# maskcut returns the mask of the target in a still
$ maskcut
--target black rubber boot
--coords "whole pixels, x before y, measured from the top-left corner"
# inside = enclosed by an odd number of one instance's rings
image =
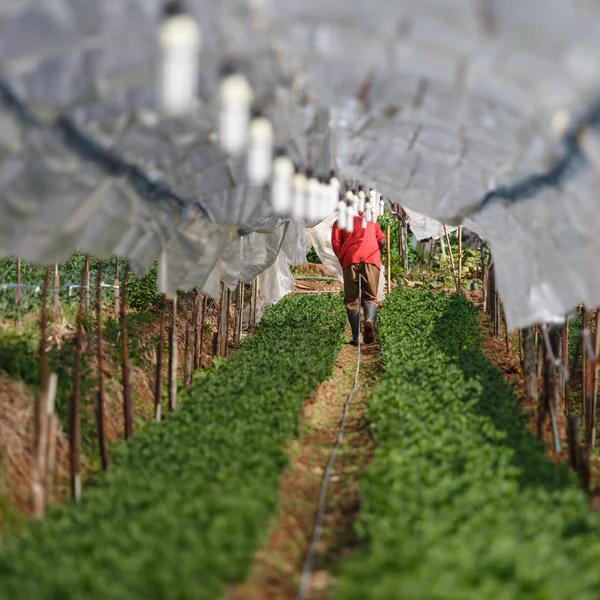
[[[360,309],[354,310],[347,309],[347,313],[349,322],[351,326],[352,334],[352,339],[349,343],[353,345],[358,345],[359,338],[360,332]]]
[[[374,323],[377,309],[377,305],[373,302],[368,301],[364,303],[364,315],[365,319],[364,332],[364,344],[373,344],[375,337],[375,328]]]

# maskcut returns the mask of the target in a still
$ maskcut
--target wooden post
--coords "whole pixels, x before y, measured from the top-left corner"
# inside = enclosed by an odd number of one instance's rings
[[[21,293],[21,260],[18,256],[16,263],[16,282],[17,286],[15,290],[15,305],[20,305]]]
[[[562,342],[562,359],[565,372],[568,372],[568,358],[569,330],[569,319],[570,318],[566,317],[561,340]],[[567,378],[563,377],[562,381],[564,402],[566,407],[568,402],[567,393]]]
[[[58,264],[54,264],[54,275],[53,298],[53,322],[55,325],[59,322],[60,304],[59,300],[60,282],[59,269]]]
[[[80,397],[81,375],[81,359],[83,347],[83,327],[84,305],[84,293],[85,289],[84,284],[86,267],[84,266],[82,272],[77,321],[77,329],[75,343],[75,359],[73,381],[73,388],[69,410],[69,426],[70,460],[71,490],[73,499],[77,502],[80,502],[82,493],[81,484],[80,461],[80,420],[79,415]]]
[[[51,267],[46,267],[44,273],[41,294],[40,333],[39,355],[40,365],[40,390],[36,397],[34,416],[34,426],[35,448],[37,453],[39,442],[40,423],[43,399],[47,388],[48,373],[47,348],[47,328],[48,322],[47,305],[50,274]]]
[[[32,500],[33,516],[37,518],[43,517],[51,492],[52,477],[49,480],[49,473],[53,473],[56,442],[57,423],[54,413],[55,399],[58,379],[56,373],[51,373],[48,379],[48,388],[43,399],[40,423],[40,434],[38,450],[33,456],[32,473]]]
[[[449,237],[446,225],[443,225],[446,241],[448,248],[449,253],[451,260],[451,265],[453,277],[455,285],[458,290],[458,281],[455,266],[452,248],[451,246]]]
[[[589,413],[588,436],[587,440],[591,448],[595,448],[596,434],[596,421],[597,405],[598,383],[598,368],[599,338],[599,333],[598,329],[599,323],[599,312],[597,309],[593,315],[594,327],[591,338],[591,343],[594,354],[593,360],[589,366]]]
[[[192,372],[196,370],[199,361],[200,349],[199,315],[200,311],[200,305],[201,303],[199,294],[196,289],[194,292],[194,301],[192,318],[193,336],[193,347],[192,368]]]
[[[194,355],[194,347],[192,341],[194,338],[194,329],[188,325],[186,328],[185,345],[184,368],[184,385],[186,389],[190,387],[192,382],[193,365]]]
[[[45,461],[44,480],[44,511],[51,499],[53,486],[56,461],[56,445],[58,429],[58,419],[54,412],[56,394],[58,382],[58,375],[52,372],[49,377],[49,382],[47,398],[48,437],[46,458]]]
[[[133,411],[130,381],[130,373],[128,355],[128,340],[126,316],[126,292],[130,268],[129,263],[127,263],[125,269],[122,287],[122,301],[120,306],[121,328],[122,354],[122,376],[123,398],[124,431],[125,439],[130,438],[133,434]]]
[[[462,226],[458,226],[458,266],[457,289],[457,293],[462,296]]]
[[[82,280],[83,291],[84,293],[83,298],[84,308],[87,314],[89,310],[90,292],[90,286],[89,263],[89,257],[86,253],[84,261],[84,274]]]
[[[155,379],[155,417],[156,421],[160,421],[162,417],[162,370],[165,328],[166,296],[163,294],[161,298],[160,313],[159,338],[157,346],[157,353]]]
[[[202,309],[200,328],[200,334],[199,351],[197,359],[197,364],[196,368],[200,369],[202,365],[202,361],[204,342],[206,313],[207,301],[206,295],[203,296]]]
[[[218,330],[213,332],[212,337],[212,355],[213,357],[218,354],[219,342],[219,335]]]
[[[506,316],[506,312],[503,305],[502,306],[502,311],[504,319],[505,331],[506,350],[508,354],[510,351],[510,341],[509,337],[508,326]]]
[[[229,356],[229,340],[230,318],[231,292],[228,288],[226,294],[226,300],[225,323],[224,350],[224,356],[227,357]]]
[[[390,225],[388,222],[386,229],[386,242],[387,250],[386,254],[387,258],[387,269],[386,267],[387,275],[387,293],[389,294],[391,291],[391,246],[390,248],[391,242],[391,232]]]
[[[227,335],[227,322],[228,318],[227,311],[227,295],[228,291],[225,285],[221,282],[221,288],[219,308],[218,337],[219,342],[217,354],[221,357],[226,357]]]
[[[99,261],[98,266],[96,280],[96,301],[95,305],[96,315],[96,344],[97,360],[98,386],[96,408],[96,421],[99,450],[100,457],[103,470],[106,471],[108,464],[108,456],[105,436],[104,421],[103,371],[102,331],[102,291],[103,263]]]
[[[524,369],[525,385],[528,398],[532,402],[537,402],[538,394],[536,367],[536,360],[535,345],[533,327],[528,327],[523,329],[522,333],[524,360]]]
[[[257,320],[257,313],[258,295],[259,289],[258,282],[258,278],[254,280],[253,299],[253,311],[252,322],[253,328],[256,324]]]
[[[169,371],[168,394],[168,406],[170,411],[177,409],[177,371],[178,365],[177,320],[177,297],[176,292],[172,302],[172,316],[170,328],[169,355]]]
[[[115,277],[113,285],[114,295],[114,310],[115,318],[118,318],[120,314],[120,287],[119,283],[120,279],[119,274],[119,259],[118,255],[115,259]]]
[[[589,454],[586,448],[582,447],[581,442],[581,422],[579,417],[574,415],[569,417],[567,423],[567,430],[569,453],[569,462],[570,466],[577,474],[583,489],[587,492],[589,491],[590,475]]]

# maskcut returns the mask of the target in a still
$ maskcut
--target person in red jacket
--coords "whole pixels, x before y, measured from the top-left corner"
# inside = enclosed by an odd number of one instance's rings
[[[360,306],[363,306],[365,319],[364,332],[364,344],[371,344],[374,340],[375,334],[374,321],[377,307],[376,303],[381,269],[381,250],[385,245],[385,236],[377,223],[367,222],[366,228],[362,228],[363,213],[359,213],[354,219],[354,230],[350,233],[339,228],[337,221],[333,224],[332,233],[332,244],[333,250],[343,269],[344,289],[344,300],[352,332],[351,344],[357,345],[360,333]],[[362,277],[361,285],[362,297],[359,299],[359,277]]]

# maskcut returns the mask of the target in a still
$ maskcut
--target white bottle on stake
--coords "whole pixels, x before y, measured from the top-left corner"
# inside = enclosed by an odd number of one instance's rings
[[[291,213],[293,218],[300,221],[305,218],[306,203],[307,181],[306,174],[298,172],[293,177],[292,189],[293,191],[292,208]]]
[[[180,115],[192,109],[197,96],[200,58],[200,53],[202,42],[200,27],[193,17],[183,12],[178,3],[173,3],[166,11],[164,20],[159,31],[159,72],[158,76],[160,105],[162,110],[168,115]]]
[[[294,165],[284,151],[280,150],[274,161],[273,166],[272,195],[272,203],[275,213],[284,216],[289,215],[292,205],[292,182],[294,174]]]
[[[249,180],[252,185],[262,186],[266,183],[271,173],[273,158],[273,144],[274,134],[272,125],[267,119],[261,116],[255,116],[250,124],[249,131],[248,166],[248,174]]]
[[[343,231],[347,230],[347,205],[343,198],[340,198],[338,202],[337,215],[337,222],[339,229]]]
[[[354,219],[357,214],[353,203],[349,203],[347,207],[347,223],[346,230],[351,234],[354,230]]]
[[[316,221],[319,217],[320,191],[320,181],[313,175],[312,171],[307,170],[307,188],[306,201],[305,218],[309,221]]]
[[[220,84],[219,138],[222,150],[226,153],[232,155],[237,155],[244,151],[248,142],[248,132],[250,117],[250,109],[253,96],[251,86],[244,75],[228,72]]]
[[[380,196],[379,207],[379,216],[383,216],[385,211],[385,205],[383,196]]]
[[[328,215],[334,212],[337,204],[339,200],[340,193],[340,189],[341,185],[339,179],[335,176],[335,172],[333,170],[330,174],[329,187],[329,192],[328,207],[327,211]]]
[[[365,208],[366,195],[363,189],[362,184],[358,189],[358,211],[360,212],[364,212]]]

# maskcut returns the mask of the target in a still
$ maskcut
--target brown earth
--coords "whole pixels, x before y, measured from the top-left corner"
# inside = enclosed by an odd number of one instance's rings
[[[281,478],[279,512],[273,523],[266,543],[256,555],[251,573],[247,580],[232,589],[228,597],[233,600],[279,600],[295,598],[303,565],[314,529],[320,488],[324,471],[336,441],[345,403],[354,383],[357,355],[356,347],[345,344],[335,365],[333,375],[316,389],[312,397],[306,401],[301,418],[299,438],[287,447],[291,465]],[[350,405],[343,441],[335,462],[328,488],[326,513],[317,554],[309,597],[313,600],[325,598],[334,581],[328,568],[352,550],[357,541],[353,526],[359,511],[359,475],[371,459],[375,446],[367,428],[366,413],[370,389],[375,384],[380,367],[378,346],[363,346],[358,388]]]
[[[18,521],[30,515],[31,468],[33,452],[33,435],[32,428],[35,392],[22,382],[0,377],[0,540],[3,527],[10,521]],[[140,366],[133,366],[134,410],[136,416],[146,421],[154,418],[154,385],[156,365],[156,344],[159,334],[160,310],[151,306],[144,315],[128,310],[129,355],[135,354]],[[120,333],[117,339],[108,339],[105,333],[103,359],[105,418],[105,434],[109,444],[123,439],[121,364],[115,359],[120,342]],[[52,503],[60,503],[68,499],[70,492],[68,454],[68,438],[64,428],[59,427],[57,442],[57,461]],[[186,328],[193,318],[193,293],[180,296],[178,304],[177,327],[179,377],[183,376]],[[204,335],[202,366],[209,366],[212,360],[212,333],[215,329],[218,317],[218,305],[209,300],[206,312],[207,330]],[[51,327],[49,342],[58,346],[73,342],[75,328],[64,320]],[[95,348],[95,331],[84,334],[83,350],[92,373],[97,373],[97,360]],[[93,403],[81,400],[82,417],[95,418]],[[90,474],[88,461],[82,455],[82,474],[84,478]],[[104,310],[103,325],[106,331],[107,321],[112,315],[112,309],[108,307]],[[167,356],[163,354],[163,380],[166,389]],[[23,315],[22,323],[32,323],[38,315]],[[172,312],[169,302],[165,319],[166,326],[170,325]],[[5,322],[2,327],[14,327],[14,322]],[[233,306],[229,316],[233,322]],[[163,416],[167,412],[164,405]]]

